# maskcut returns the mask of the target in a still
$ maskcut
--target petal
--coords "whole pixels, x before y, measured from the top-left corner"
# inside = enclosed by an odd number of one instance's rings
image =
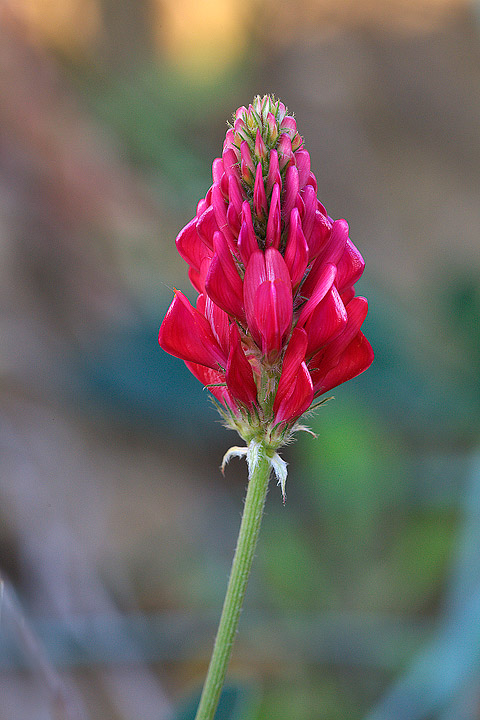
[[[373,349],[370,344],[362,332],[358,332],[354,338],[344,350],[335,366],[331,369],[324,373],[322,377],[316,379],[314,388],[316,396],[326,392],[339,385],[359,375],[369,368],[373,361],[374,357]]]
[[[223,233],[217,232],[214,236],[215,253],[212,259],[205,282],[205,287],[208,294],[215,303],[227,313],[239,319],[243,319],[245,315],[243,305],[243,284],[239,275],[238,270]]]
[[[253,207],[255,213],[259,219],[263,219],[267,216],[268,208],[263,178],[262,165],[260,162],[257,166],[254,188],[253,199]]]
[[[336,283],[340,292],[355,284],[362,274],[365,266],[365,263],[362,256],[350,239],[348,239],[345,248],[344,252],[337,264],[337,272]]]
[[[254,230],[250,205],[246,200],[242,206],[242,219],[240,231],[238,239],[238,248],[241,259],[246,268],[252,253],[259,250],[257,239]]]
[[[262,251],[256,250],[251,255],[245,273],[243,287],[245,313],[248,327],[256,343],[260,345],[260,336],[257,324],[255,309],[255,296],[258,289],[261,284],[266,281],[265,257]]]
[[[345,220],[338,220],[332,223],[330,239],[321,253],[322,262],[327,262],[337,264],[344,253],[348,238],[349,229],[348,224]]]
[[[266,187],[266,191],[267,195],[269,195],[275,183],[278,183],[279,187],[282,188],[282,182],[279,168],[278,155],[277,150],[271,150],[269,160],[269,167],[267,176]]]
[[[206,319],[203,315],[191,306],[187,298],[180,291],[176,291],[175,297],[170,306],[160,328],[159,335],[159,344],[167,352],[181,359],[197,363],[217,370],[219,366],[226,367],[226,357],[218,344]]]
[[[298,170],[299,178],[299,186],[301,190],[306,184],[310,174],[311,163],[310,162],[310,156],[308,152],[304,150],[297,150],[294,155],[296,166]]]
[[[326,343],[331,341],[340,334],[347,324],[348,318],[347,312],[338,292],[334,284],[321,302],[317,305],[305,326],[308,336],[308,348],[306,353],[307,357],[311,357],[323,347]]]
[[[230,351],[227,362],[226,375],[225,374],[228,390],[233,398],[248,406],[255,403],[257,399],[257,388],[253,376],[252,368],[242,348],[239,331],[236,325],[233,322],[230,328]]]
[[[214,210],[215,219],[220,230],[225,236],[230,247],[233,249],[234,245],[234,237],[227,220],[227,209],[226,202],[219,184],[215,184],[212,189],[212,203]]]
[[[236,154],[232,148],[226,148],[223,153],[222,156],[224,168],[227,175],[234,175],[239,180],[239,168],[238,159]]]
[[[297,207],[291,211],[287,242],[285,250],[285,260],[290,276],[293,290],[295,290],[303,277],[307,266],[308,258],[308,246],[300,224],[300,217]]]
[[[309,238],[307,238],[309,246],[309,261],[312,261],[323,252],[328,245],[331,237],[332,224],[330,222],[328,218],[317,209],[314,214],[313,225]]]
[[[276,422],[287,421],[299,416],[309,408],[313,398],[313,384],[304,360],[307,343],[307,334],[302,328],[295,328],[286,351],[283,362],[282,371],[273,407]]]
[[[255,295],[255,321],[262,337],[262,352],[271,361],[281,349],[284,337],[291,326],[292,316],[291,285],[279,280],[267,281],[261,284]]]
[[[290,163],[293,158],[293,154],[291,141],[287,134],[283,133],[280,137],[277,147],[279,166],[280,172]]]
[[[257,157],[263,160],[267,157],[267,149],[259,128],[257,128],[255,143],[255,153]]]
[[[213,250],[213,234],[219,230],[218,224],[215,218],[214,208],[211,204],[197,219],[196,228],[200,237],[209,248]]]
[[[178,251],[184,260],[198,271],[204,257],[211,253],[206,246],[199,235],[196,228],[197,218],[195,217],[181,230],[176,239],[176,246]]]
[[[293,165],[288,167],[285,178],[285,184],[284,188],[285,190],[282,210],[284,217],[289,217],[291,211],[295,205],[296,200],[299,189],[299,174],[297,168]]]
[[[309,242],[314,226],[317,203],[317,199],[315,191],[311,185],[307,185],[302,192],[301,196],[304,204],[304,212],[302,216],[302,227],[305,237]]]
[[[280,244],[281,230],[280,190],[279,184],[275,184],[273,188],[270,203],[270,207],[267,225],[266,236],[266,247],[272,246],[278,249]]]
[[[249,183],[254,178],[255,174],[255,168],[249,146],[247,141],[243,140],[241,144],[241,177],[245,182]]]
[[[226,356],[228,356],[229,348],[229,319],[228,314],[212,301],[208,295],[199,296],[204,298],[204,308],[202,312],[197,301],[197,307],[208,320],[214,336]]]
[[[333,361],[338,359],[359,331],[368,311],[368,303],[365,297],[355,297],[346,307],[348,318],[345,328],[342,333],[329,344],[326,350],[329,360]]]
[[[306,331],[302,328],[297,327],[293,330],[292,335],[286,350],[282,366],[282,370],[274,404],[274,413],[279,405],[290,393],[294,383],[295,378],[301,363],[305,361],[305,354],[307,349],[308,339]]]
[[[318,304],[325,296],[332,286],[336,275],[336,267],[331,264],[327,264],[313,279],[316,281],[311,294],[309,298],[302,308],[297,323],[301,328],[306,322]],[[312,271],[301,289],[302,295],[304,292],[304,287],[312,276],[313,268]]]

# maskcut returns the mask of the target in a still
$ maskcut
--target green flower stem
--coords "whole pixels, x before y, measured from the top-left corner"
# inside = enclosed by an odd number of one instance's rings
[[[249,481],[238,539],[223,607],[214,647],[195,720],[213,720],[220,697],[233,646],[259,533],[271,470],[271,462],[263,443],[258,446],[258,459],[253,468],[249,468]]]

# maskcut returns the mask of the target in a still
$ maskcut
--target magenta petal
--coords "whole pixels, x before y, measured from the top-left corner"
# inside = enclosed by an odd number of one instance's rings
[[[291,392],[278,406],[275,415],[275,422],[292,422],[300,417],[311,405],[314,395],[313,385],[311,376],[305,363],[302,363],[299,368]]]
[[[308,152],[304,150],[297,150],[294,155],[296,166],[298,170],[299,178],[299,186],[301,190],[306,184],[310,174],[310,156]]]
[[[281,132],[287,133],[292,140],[297,132],[297,127],[296,122],[293,116],[285,116],[281,124]]]
[[[329,358],[333,360],[340,356],[359,331],[368,311],[368,303],[366,298],[360,296],[352,299],[346,308],[348,318],[346,326],[342,333],[329,344],[326,349]]]
[[[250,182],[254,178],[255,174],[255,166],[252,157],[250,149],[247,141],[243,140],[241,144],[241,175],[242,179],[246,182]]]
[[[340,334],[346,326],[348,318],[346,309],[334,284],[321,302],[317,305],[305,326],[308,336],[308,348],[306,353],[307,357],[310,357],[320,350],[326,343],[331,341]]]
[[[301,328],[306,322],[318,304],[325,296],[332,286],[336,275],[336,267],[328,263],[315,278],[316,282],[310,297],[302,308],[297,323]],[[308,279],[310,281],[310,275]]]
[[[274,408],[274,413],[279,405],[290,393],[297,373],[300,365],[305,360],[305,356],[308,340],[306,330],[296,327],[293,332],[286,350],[282,366],[282,371],[275,399]]]
[[[315,396],[322,394],[359,375],[369,368],[373,361],[374,355],[372,347],[362,332],[359,332],[345,349],[340,357],[334,367],[327,371],[321,378],[316,381],[314,386]]]
[[[222,154],[224,168],[228,176],[232,174],[239,179],[239,170],[238,159],[236,154],[232,148],[227,148]]]
[[[285,252],[285,262],[289,271],[293,290],[295,290],[303,277],[308,263],[308,245],[301,228],[299,212],[296,207],[291,211],[288,235]]]
[[[186,361],[185,364],[190,371],[214,396],[217,400],[234,411],[236,410],[235,404],[230,396],[226,386],[225,376],[224,374],[198,364]]]
[[[201,311],[197,301],[197,307],[208,320],[214,336],[225,355],[228,356],[229,348],[229,319],[228,314],[212,301],[208,295],[201,295],[200,297],[204,298],[204,309]]]
[[[311,233],[308,239],[309,249],[309,260],[310,262],[321,255],[323,258],[323,253],[330,243],[332,225],[327,217],[318,210],[316,210],[314,215],[313,226]]]
[[[254,211],[259,219],[263,219],[267,216],[268,208],[263,178],[262,167],[260,162],[257,167],[254,186],[253,203]]]
[[[295,205],[299,189],[299,176],[297,168],[293,165],[288,167],[285,178],[283,207],[282,209],[284,218],[288,218],[292,209]]]
[[[280,189],[278,184],[274,184],[272,193],[266,233],[266,243],[267,247],[271,246],[278,249],[280,244],[281,232],[281,222],[280,199]]]
[[[288,421],[297,418],[307,410],[313,400],[313,384],[304,360],[307,343],[307,334],[302,328],[295,328],[286,351],[282,367],[282,371],[273,407],[276,422]]]
[[[244,199],[242,193],[241,185],[239,179],[234,175],[229,175],[229,197],[230,205],[233,205],[239,217],[242,210],[242,206]]]
[[[235,243],[235,238],[228,224],[227,217],[227,208],[225,199],[219,185],[214,185],[212,189],[212,203],[214,210],[215,219],[219,228],[227,240],[229,247],[233,250]]]
[[[256,250],[251,255],[245,273],[243,287],[245,313],[248,327],[256,343],[260,344],[260,337],[255,310],[255,296],[258,289],[261,284],[266,281],[265,259],[262,251]]]
[[[210,205],[198,218],[196,225],[197,231],[200,237],[207,246],[213,251],[213,234],[219,230],[218,224],[215,218],[214,208]]]
[[[337,274],[336,283],[340,293],[347,288],[354,285],[361,276],[365,267],[365,263],[362,256],[350,239],[348,239],[342,256],[337,264]]]
[[[197,363],[215,369],[219,366],[225,367],[226,357],[215,339],[208,322],[204,316],[191,306],[187,298],[181,292],[176,291],[175,297],[170,306],[160,328],[159,335],[159,344],[167,352],[181,359]]]
[[[246,267],[252,253],[259,250],[258,244],[254,230],[250,205],[247,200],[243,202],[242,209],[242,218],[240,231],[238,239],[238,247],[241,259],[245,267]]]
[[[176,246],[179,253],[188,264],[198,271],[204,257],[213,255],[202,240],[197,231],[196,223],[198,219],[194,218],[181,230],[176,239]]]
[[[256,156],[260,159],[265,159],[267,156],[267,149],[259,128],[257,128],[255,143],[255,152]]]
[[[329,262],[336,265],[344,253],[348,238],[348,233],[349,231],[348,224],[344,219],[336,221],[332,223],[330,238],[327,244],[321,253],[322,262]]]
[[[262,351],[270,361],[280,351],[284,337],[291,326],[292,316],[291,286],[280,280],[267,281],[261,284],[255,295],[255,312],[256,324],[262,337]]]
[[[210,298],[226,312],[241,320],[244,318],[243,297],[243,284],[236,265],[223,234],[217,231],[214,236],[214,242],[215,252],[205,282],[205,288]]]
[[[304,189],[301,195],[304,205],[304,211],[302,217],[302,226],[303,232],[308,243],[314,227],[314,226],[317,203],[317,199],[315,191],[311,185],[307,185]]]
[[[216,158],[212,164],[212,175],[214,183],[219,184],[224,174],[225,169],[223,164],[223,160],[220,158]]]
[[[279,168],[278,155],[277,150],[272,150],[270,153],[270,159],[269,166],[266,183],[266,191],[267,195],[269,195],[275,183],[278,183],[279,187],[282,188],[282,182]]]
[[[277,147],[279,166],[281,172],[290,162],[293,158],[293,153],[292,148],[291,141],[287,134],[282,134],[278,143]]]
[[[266,279],[273,281],[274,280],[278,279],[285,283],[288,287],[290,283],[290,277],[287,265],[280,252],[275,248],[266,248],[265,255]],[[291,291],[290,293],[290,299],[291,297]]]
[[[246,405],[250,405],[256,402],[257,398],[257,390],[253,376],[252,368],[243,350],[238,329],[234,323],[230,327],[230,352],[228,358],[226,372],[226,380],[228,389],[232,397],[237,400]]]

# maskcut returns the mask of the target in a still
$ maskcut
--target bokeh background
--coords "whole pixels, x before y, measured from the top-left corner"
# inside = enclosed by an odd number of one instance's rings
[[[306,435],[282,453],[290,464],[286,508],[276,487],[271,487],[258,551],[219,720],[472,720],[480,718],[480,201],[480,5],[463,0],[0,0],[0,424],[1,467],[0,480],[0,720],[192,720],[194,699],[205,674],[235,542],[246,479],[245,464],[234,460],[223,478],[218,468],[222,455],[237,438],[222,428],[205,392],[182,364],[157,348],[157,331],[175,285],[190,294],[185,265],[175,252],[174,239],[211,183],[211,160],[220,154],[227,119],[255,95],[273,91],[294,112],[319,182],[319,197],[334,218],[345,217],[368,265],[358,288],[371,302],[365,329],[377,355],[369,372],[341,387],[311,422],[318,440]]]

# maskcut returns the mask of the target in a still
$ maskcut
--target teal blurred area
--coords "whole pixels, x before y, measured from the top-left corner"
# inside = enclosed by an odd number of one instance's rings
[[[195,297],[174,241],[211,184],[211,162],[221,151],[226,125],[235,109],[259,93],[274,92],[293,111],[311,157],[321,199],[332,217],[345,217],[367,265],[358,287],[371,306],[363,328],[377,355],[368,372],[343,386],[309,420],[316,439],[305,433],[282,453],[289,464],[286,507],[273,482],[219,720],[474,720],[480,716],[480,388],[480,134],[480,46],[477,4],[463,0],[332,2],[213,1],[208,3],[124,0],[0,0],[0,180],[1,374],[0,573],[0,720],[188,720],[204,676],[236,539],[247,471],[236,459],[222,476],[219,468],[224,452],[239,440],[222,426],[207,393],[180,362],[159,350],[157,332],[176,287]]]

